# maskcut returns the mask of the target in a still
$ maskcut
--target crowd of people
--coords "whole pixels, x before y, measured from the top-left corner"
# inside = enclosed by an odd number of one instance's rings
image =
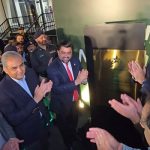
[[[73,55],[73,45],[68,41],[61,41],[57,46],[57,47],[48,40],[47,36],[43,31],[39,30],[33,36],[32,42],[27,37],[26,38],[21,30],[14,38],[10,38],[7,45],[4,46],[4,50],[2,52],[1,61],[3,74],[0,84],[0,110],[2,118],[6,124],[0,132],[0,149],[5,150],[57,150],[61,147],[62,150],[68,150],[72,149],[73,141],[77,138],[76,131],[78,119],[78,112],[77,108],[79,97],[80,99],[79,85],[87,81],[88,75],[88,71],[82,68],[80,61],[75,57]],[[56,117],[52,125],[51,121],[51,111]],[[55,137],[52,130],[56,131],[59,138]],[[44,102],[48,100],[49,104],[47,106]],[[51,144],[55,145],[57,146],[51,146]],[[10,130],[7,130],[8,126]],[[0,128],[1,129],[1,123]]]
[[[32,40],[25,36],[24,32],[24,28],[19,28],[17,35],[8,39],[8,43],[4,45],[1,42],[1,60],[2,68],[0,86],[0,149],[5,150],[58,150],[57,144],[63,150],[71,150],[73,142],[77,137],[76,133],[78,118],[78,101],[80,97],[79,84],[85,84],[88,78],[88,73],[87,69],[83,69],[79,59],[73,56],[73,45],[68,41],[60,41],[57,46],[51,43],[46,34],[40,30],[34,34]],[[121,94],[120,98],[121,102],[115,99],[109,100],[110,107],[111,107],[120,114],[130,119],[136,127],[140,123],[144,130],[145,138],[150,146],[150,89],[149,68],[143,70],[137,62],[131,61],[128,65],[129,71],[134,80],[142,85],[142,93],[144,96],[144,104],[143,106],[140,99],[135,100],[126,94]],[[92,143],[96,143],[98,150],[134,150],[134,149],[118,141],[109,133],[105,130],[100,128],[95,128],[93,127],[88,130],[86,136]],[[51,122],[51,111],[56,115],[54,125]],[[54,128],[51,127],[55,125],[55,129],[59,138],[55,138],[52,131]],[[51,139],[56,146],[55,148],[51,148]],[[48,105],[45,105],[45,100],[48,100]]]

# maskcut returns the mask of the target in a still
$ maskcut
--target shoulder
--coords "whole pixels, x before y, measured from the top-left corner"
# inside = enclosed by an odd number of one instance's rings
[[[36,55],[41,52],[42,52],[42,48],[38,46],[37,46],[33,52],[32,51],[32,55]]]
[[[55,45],[53,44],[48,44],[48,48],[49,47],[56,50],[57,49]]]
[[[79,59],[75,56],[73,56],[70,61],[72,62],[76,62],[80,63]]]
[[[48,67],[49,68],[54,68],[59,66],[60,65],[60,61],[59,58],[55,58],[57,59],[53,59],[55,60],[51,63],[50,64]]]
[[[7,86],[6,82],[7,84],[7,81],[9,85],[9,80],[13,80],[7,75],[3,76],[5,77],[0,81],[0,88],[4,86]]]
[[[73,56],[70,61],[72,65],[73,64],[77,66],[81,66],[81,63],[78,58]]]
[[[34,77],[34,79],[37,78],[38,80],[38,75],[36,73],[32,68],[26,67],[26,70],[25,75],[29,78],[33,79]]]
[[[128,146],[124,144],[122,144],[123,148],[122,146],[122,150],[141,150],[139,149],[133,148]]]
[[[0,81],[0,89],[1,93],[0,91],[0,95],[1,99],[3,94],[4,97],[8,91],[9,92],[11,90],[10,86],[11,87],[13,81],[8,75],[4,75],[6,76]]]
[[[26,74],[35,74],[36,75],[35,71],[33,69],[26,66]]]
[[[53,74],[57,73],[61,65],[61,63],[59,59],[57,58],[48,66],[47,71],[48,75],[51,74]]]

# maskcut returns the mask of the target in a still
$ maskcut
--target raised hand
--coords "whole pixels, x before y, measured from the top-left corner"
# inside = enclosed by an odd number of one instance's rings
[[[105,130],[100,128],[90,128],[86,135],[87,138],[91,140],[90,141],[93,143],[96,143],[97,147],[97,150],[122,150],[122,144],[117,141],[114,137]]]
[[[7,143],[3,146],[2,150],[19,150],[19,143],[23,143],[24,141],[25,140],[20,140],[16,138],[10,138]]]
[[[38,84],[37,86],[34,93],[34,99],[37,103],[43,99],[43,98],[46,94],[46,93],[50,92],[53,84],[51,80],[45,83],[45,79],[44,78],[41,82],[40,87]]]
[[[78,85],[85,81],[85,79],[86,81],[88,77],[88,73],[87,69],[81,69],[83,70],[79,71],[78,75],[75,81],[75,84]]]
[[[109,99],[109,104],[110,104],[112,108],[120,114],[129,119],[135,124],[139,122],[141,117],[142,107],[141,101],[138,98],[137,101],[133,99],[127,95],[125,94],[121,94],[121,97],[122,103],[121,103],[118,101],[114,99],[110,100]]]
[[[141,85],[142,83],[145,79],[145,71],[146,73],[145,68],[143,70],[141,67],[137,62],[133,61],[132,61],[128,63],[128,69],[130,73],[134,79],[136,81],[140,83]]]

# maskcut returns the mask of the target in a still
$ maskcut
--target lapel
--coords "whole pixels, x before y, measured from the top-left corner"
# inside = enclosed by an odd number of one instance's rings
[[[34,92],[35,88],[33,86],[31,78],[33,77],[29,76],[28,76],[27,72],[25,75],[25,79],[27,83],[29,89],[32,95],[33,96],[34,96]]]
[[[22,97],[26,96],[24,97],[29,96],[31,98],[29,94],[17,83],[7,75],[6,74],[6,79],[8,83],[7,86],[9,86],[9,90],[10,89],[14,90],[12,92],[16,91],[14,92],[16,92],[18,97],[21,96]],[[27,84],[28,84],[28,83],[27,82]],[[29,87],[29,89],[30,89],[30,88]]]
[[[78,74],[77,63],[76,65],[75,61],[73,61],[73,59],[70,60],[71,64],[74,77],[75,80]]]
[[[63,64],[59,58],[58,60],[58,65],[59,63],[58,69],[65,79],[66,79],[66,78],[70,81],[69,77],[65,68]],[[72,59],[70,60],[73,73],[74,77],[75,80],[77,76],[78,74],[79,69],[78,71],[77,66],[76,62]]]
[[[65,81],[66,79],[70,81],[69,77],[65,68],[63,64],[59,58],[58,61],[58,70],[63,77]]]

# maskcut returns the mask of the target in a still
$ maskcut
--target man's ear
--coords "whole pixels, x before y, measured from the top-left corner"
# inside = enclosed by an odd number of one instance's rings
[[[7,74],[7,68],[5,67],[3,67],[3,71]]]

